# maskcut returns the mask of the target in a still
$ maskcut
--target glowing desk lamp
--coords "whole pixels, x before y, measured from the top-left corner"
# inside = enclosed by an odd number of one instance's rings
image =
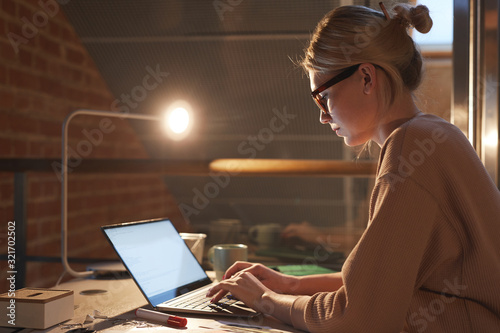
[[[165,128],[169,137],[175,140],[181,140],[185,138],[191,129],[191,125],[189,117],[189,105],[184,102],[180,101],[173,104],[167,112],[165,117],[150,115],[126,113],[121,113],[108,111],[90,110],[77,110],[69,114],[63,122],[62,131],[62,137],[61,180],[61,258],[65,271],[75,277],[84,277],[92,275],[92,271],[79,272],[72,269],[68,263],[67,242],[67,173],[68,169],[67,160],[68,155],[67,148],[68,127],[71,120],[78,115],[83,115],[143,120],[164,122],[167,121]]]

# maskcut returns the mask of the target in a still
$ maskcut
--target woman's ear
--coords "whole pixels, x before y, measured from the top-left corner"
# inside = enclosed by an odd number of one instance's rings
[[[363,91],[365,94],[369,94],[373,93],[377,82],[376,74],[376,70],[375,66],[369,63],[365,63],[361,65],[359,69],[363,76]]]

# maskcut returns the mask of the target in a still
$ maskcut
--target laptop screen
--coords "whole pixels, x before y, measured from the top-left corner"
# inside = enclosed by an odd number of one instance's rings
[[[193,290],[210,281],[203,269],[180,236],[169,219],[134,222],[101,227],[105,234],[126,267],[150,303],[155,306],[186,292]]]

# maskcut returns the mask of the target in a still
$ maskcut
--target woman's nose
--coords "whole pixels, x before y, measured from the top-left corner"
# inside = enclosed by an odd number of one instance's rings
[[[332,119],[330,115],[326,113],[321,110],[320,111],[320,117],[319,121],[323,124],[328,124],[331,120]]]

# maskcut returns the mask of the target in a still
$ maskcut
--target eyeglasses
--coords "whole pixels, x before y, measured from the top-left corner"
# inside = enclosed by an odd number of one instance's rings
[[[355,73],[361,64],[357,64],[347,68],[339,74],[328,81],[319,87],[311,93],[313,99],[324,115],[329,115],[328,108],[326,104],[323,100],[323,98],[320,93],[334,85],[346,79]]]

